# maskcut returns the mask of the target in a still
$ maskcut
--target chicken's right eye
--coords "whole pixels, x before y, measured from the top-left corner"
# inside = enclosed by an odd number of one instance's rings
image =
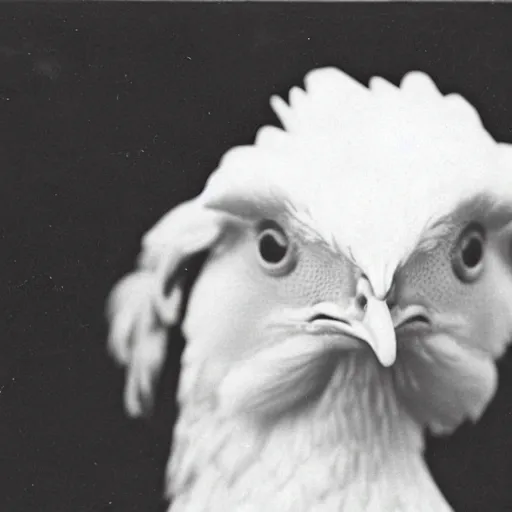
[[[464,231],[459,240],[452,258],[452,266],[457,277],[464,283],[470,283],[478,279],[482,273],[484,268],[485,242],[485,235],[483,229],[479,225],[472,224]]]
[[[262,267],[269,273],[276,275],[284,275],[289,273],[294,269],[296,262],[296,256],[293,244],[291,243],[283,229],[276,222],[266,221],[260,228],[257,239],[259,260]]]

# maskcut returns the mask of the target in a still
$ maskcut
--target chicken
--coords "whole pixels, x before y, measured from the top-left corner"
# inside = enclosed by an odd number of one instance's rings
[[[366,88],[336,68],[310,71],[305,80],[305,89],[292,88],[288,104],[275,96],[270,102],[283,127],[262,127],[253,145],[232,149],[224,156],[200,195],[170,211],[144,236],[138,269],[115,286],[109,301],[110,351],[127,369],[125,404],[132,417],[141,414],[152,395],[164,360],[169,327],[181,322],[186,341],[178,394],[180,413],[175,427],[167,480],[172,512],[446,512],[452,510],[431,476],[423,457],[425,430],[447,435],[466,420],[478,421],[498,386],[495,361],[505,352],[512,333],[512,153],[509,145],[497,143],[485,130],[475,109],[458,94],[442,95],[427,74],[409,72],[397,87],[375,76]],[[188,258],[206,251],[206,260],[184,304],[183,277]]]

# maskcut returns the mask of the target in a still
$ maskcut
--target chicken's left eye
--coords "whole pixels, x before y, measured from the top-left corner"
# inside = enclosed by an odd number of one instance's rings
[[[480,276],[483,270],[483,264],[485,245],[484,229],[479,226],[473,225],[466,229],[463,233],[458,242],[452,260],[452,265],[455,273],[460,280],[467,283],[474,281]]]
[[[289,240],[284,231],[277,223],[267,221],[261,225],[257,239],[259,259],[261,264],[264,269],[273,274],[283,275],[292,271],[296,262],[295,253],[293,245]]]

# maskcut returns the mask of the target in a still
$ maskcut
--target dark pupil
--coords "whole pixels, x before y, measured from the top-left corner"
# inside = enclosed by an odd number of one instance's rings
[[[260,239],[259,244],[259,248],[261,256],[266,262],[271,263],[278,263],[285,257],[287,250],[286,245],[279,244],[277,240],[272,235],[268,234],[264,234]]]
[[[464,263],[467,267],[472,268],[476,266],[481,261],[483,253],[483,248],[480,239],[473,237],[467,243],[463,248],[462,253],[462,259]]]

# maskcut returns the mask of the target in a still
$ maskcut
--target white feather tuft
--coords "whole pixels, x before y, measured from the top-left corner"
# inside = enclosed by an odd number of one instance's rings
[[[392,271],[414,250],[422,234],[440,219],[454,211],[460,203],[484,193],[496,199],[512,191],[512,162],[503,158],[500,148],[484,128],[474,108],[458,94],[444,96],[428,76],[420,72],[408,73],[398,88],[379,77],[372,78],[369,89],[334,67],[309,72],[305,80],[305,91],[294,87],[290,92],[290,104],[277,97],[271,98],[271,104],[284,129],[263,127],[258,133],[255,145],[229,151],[206,186],[205,193],[210,199],[216,194],[211,188],[249,196],[255,190],[279,191],[297,212],[306,211],[313,225],[320,226],[323,234],[346,252],[354,255],[365,273],[373,276]],[[396,218],[403,219],[400,223],[392,222]]]
[[[130,415],[137,416],[143,413],[152,396],[154,382],[162,368],[165,359],[168,328],[179,321],[183,296],[183,281],[180,272],[185,261],[194,254],[211,247],[223,232],[226,215],[205,208],[200,200],[193,200],[181,205],[164,216],[144,237],[142,253],[139,258],[139,269],[126,277],[115,287],[109,299],[108,314],[110,325],[109,346],[111,352],[117,361],[127,367],[127,376],[125,390],[125,405]]]
[[[223,380],[219,389],[219,409],[227,416],[241,414],[271,416],[283,411],[288,412],[302,401],[310,399],[324,389],[332,374],[337,360],[329,346],[329,340],[312,340],[307,336],[293,336],[271,348],[265,349],[259,354],[241,363],[230,371]]]
[[[133,341],[133,333],[137,323],[145,313],[145,305],[151,302],[151,298],[154,284],[154,276],[148,272],[137,272],[121,280],[111,294],[108,306],[108,314],[111,324],[108,345],[111,352],[115,359],[120,363],[124,365],[129,362]]]
[[[402,350],[396,370],[397,374],[397,392],[407,409],[421,425],[428,426],[434,434],[450,433],[466,419],[474,421],[478,420],[494,395],[497,384],[497,371],[492,357],[482,351],[477,351],[467,346],[460,346],[452,336],[432,336],[421,340]]]

